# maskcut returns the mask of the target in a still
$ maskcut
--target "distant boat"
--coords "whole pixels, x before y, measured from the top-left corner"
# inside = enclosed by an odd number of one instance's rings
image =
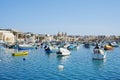
[[[58,52],[56,54],[59,56],[65,56],[70,55],[71,52],[68,50],[64,48],[60,48]]]
[[[86,48],[90,48],[90,44],[88,43],[84,43],[84,47]]]
[[[47,48],[44,48],[46,53],[52,53],[52,52],[49,47],[45,47]]]
[[[111,46],[114,47],[119,47],[119,46],[116,42],[112,42],[108,44]]]
[[[65,44],[64,44],[63,48],[67,49],[70,45],[69,43]]]
[[[29,44],[19,44],[18,46],[18,50],[28,50],[35,49],[35,47],[33,45]]]
[[[106,53],[101,49],[94,49],[92,55],[93,60],[94,59],[101,60],[106,58]]]
[[[70,50],[79,49],[79,46],[75,45],[76,44],[72,44],[68,46],[67,49]]]

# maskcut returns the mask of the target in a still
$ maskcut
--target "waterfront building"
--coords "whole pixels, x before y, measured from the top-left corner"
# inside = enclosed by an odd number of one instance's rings
[[[0,41],[3,42],[10,43],[11,44],[15,43],[15,37],[11,31],[3,30],[5,29],[0,29]]]
[[[24,33],[25,37],[25,42],[28,43],[35,43],[36,38],[35,40],[36,36],[36,35],[30,32],[26,32],[28,33]]]
[[[49,42],[54,40],[54,39],[53,35],[46,34],[45,36],[45,40],[44,38],[45,42]]]

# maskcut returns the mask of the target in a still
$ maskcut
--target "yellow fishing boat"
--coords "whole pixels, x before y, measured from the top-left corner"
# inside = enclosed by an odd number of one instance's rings
[[[28,51],[22,51],[20,52],[15,52],[11,55],[14,56],[21,56],[28,55]]]
[[[112,46],[106,45],[104,46],[104,50],[112,50],[114,48]]]

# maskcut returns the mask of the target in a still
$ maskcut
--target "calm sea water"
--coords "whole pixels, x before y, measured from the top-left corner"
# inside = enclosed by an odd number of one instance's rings
[[[47,54],[44,52],[44,49],[41,49],[30,51],[28,56],[16,57],[11,56],[11,54],[9,50],[6,50],[0,49],[0,80],[115,80],[120,79],[120,48],[114,48],[114,50],[112,51],[108,51],[107,54],[107,59],[103,60],[92,60],[91,51],[92,53],[92,48],[88,49],[86,49],[81,46],[80,45],[80,49],[78,50],[71,51],[71,55],[69,56],[61,57],[57,57],[57,55],[55,53]],[[61,64],[64,65],[64,69],[63,70],[59,70],[57,66]],[[26,58],[25,62],[24,60],[23,62],[23,58]]]

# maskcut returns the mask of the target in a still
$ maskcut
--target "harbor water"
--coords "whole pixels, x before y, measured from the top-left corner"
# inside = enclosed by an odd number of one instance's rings
[[[73,50],[71,51],[71,55],[62,57],[59,57],[55,54],[57,53],[45,53],[44,49],[40,48],[36,50],[31,50],[27,56],[19,56],[15,57],[11,55],[12,51],[8,49],[0,49],[0,80],[116,80],[120,79],[120,48],[115,48],[111,51],[106,51],[107,55],[106,59],[102,60],[92,60],[92,55],[91,55],[93,48],[94,47],[86,48],[82,47],[84,46],[79,46],[81,47],[77,50]],[[65,68],[59,70],[58,66],[61,65]],[[26,60],[23,60],[24,59]]]

